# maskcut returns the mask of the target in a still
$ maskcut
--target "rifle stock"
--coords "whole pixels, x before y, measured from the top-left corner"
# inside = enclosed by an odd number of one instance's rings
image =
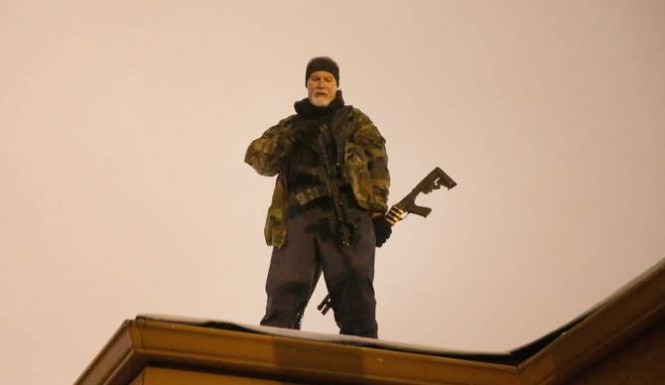
[[[398,222],[406,217],[410,213],[416,214],[425,218],[429,215],[432,210],[431,208],[415,205],[415,199],[420,193],[427,194],[443,186],[450,190],[458,184],[439,167],[435,167],[422,181],[418,183],[414,189],[396,204],[392,206],[386,214],[387,221],[393,226]],[[316,308],[324,315],[329,311],[332,305],[329,293],[324,299]]]

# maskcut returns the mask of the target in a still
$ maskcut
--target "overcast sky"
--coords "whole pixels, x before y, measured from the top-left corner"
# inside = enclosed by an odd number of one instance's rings
[[[665,243],[665,4],[661,1],[260,1],[4,1],[0,1],[0,296],[0,372],[9,384],[71,384],[124,320],[152,313],[259,324],[265,304],[264,284],[270,253],[261,232],[275,179],[260,176],[242,161],[247,144],[293,110],[293,102],[305,96],[304,67],[312,56],[329,55],[339,63],[345,100],[368,114],[386,138],[392,181],[390,204],[394,204],[436,165],[445,170],[460,185],[419,198],[419,202],[434,209],[428,219],[412,216],[397,224],[389,242],[377,251],[376,282],[380,339],[457,350],[503,352],[524,345],[583,313],[663,258]],[[311,303],[302,327],[310,332],[337,333],[332,316],[321,317]],[[321,286],[312,299],[317,303],[326,294]]]

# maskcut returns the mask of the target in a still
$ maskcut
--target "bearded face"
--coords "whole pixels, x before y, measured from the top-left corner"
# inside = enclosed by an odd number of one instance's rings
[[[308,97],[311,104],[317,107],[326,107],[335,99],[338,86],[335,77],[330,72],[324,71],[314,71],[309,77],[307,81]]]

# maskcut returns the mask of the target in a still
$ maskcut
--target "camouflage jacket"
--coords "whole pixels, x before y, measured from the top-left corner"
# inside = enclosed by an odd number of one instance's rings
[[[363,209],[374,212],[387,212],[387,202],[390,180],[387,164],[387,154],[385,148],[385,140],[370,119],[358,109],[351,106],[344,106],[335,111],[330,124],[336,145],[336,161],[344,184],[350,185],[357,204]],[[252,166],[260,175],[271,176],[277,175],[277,180],[268,212],[264,232],[266,243],[276,247],[284,245],[286,237],[286,217],[289,207],[288,190],[286,172],[289,166],[300,161],[294,154],[294,146],[302,145],[296,139],[296,131],[308,121],[300,114],[294,114],[282,120],[276,125],[265,131],[261,137],[251,142],[245,156],[245,162]]]

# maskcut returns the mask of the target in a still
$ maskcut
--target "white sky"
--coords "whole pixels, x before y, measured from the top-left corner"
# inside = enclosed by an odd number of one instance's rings
[[[271,249],[263,244],[262,228],[274,180],[260,176],[242,162],[247,143],[292,111],[292,102],[305,96],[304,71],[307,59],[324,53],[338,60],[345,100],[367,112],[387,139],[393,180],[392,205],[436,165],[442,167],[460,186],[419,198],[420,203],[434,208],[429,218],[411,217],[397,225],[390,241],[377,252],[376,280],[379,332],[381,339],[458,350],[505,351],[524,345],[581,314],[664,257],[665,236],[665,2],[659,1],[219,1],[30,1],[0,1],[0,304],[0,372],[9,384],[72,383],[123,321],[148,312],[257,324],[265,308],[263,286]],[[315,332],[338,333],[331,316],[321,317],[313,307],[326,293],[316,292],[302,329]]]

